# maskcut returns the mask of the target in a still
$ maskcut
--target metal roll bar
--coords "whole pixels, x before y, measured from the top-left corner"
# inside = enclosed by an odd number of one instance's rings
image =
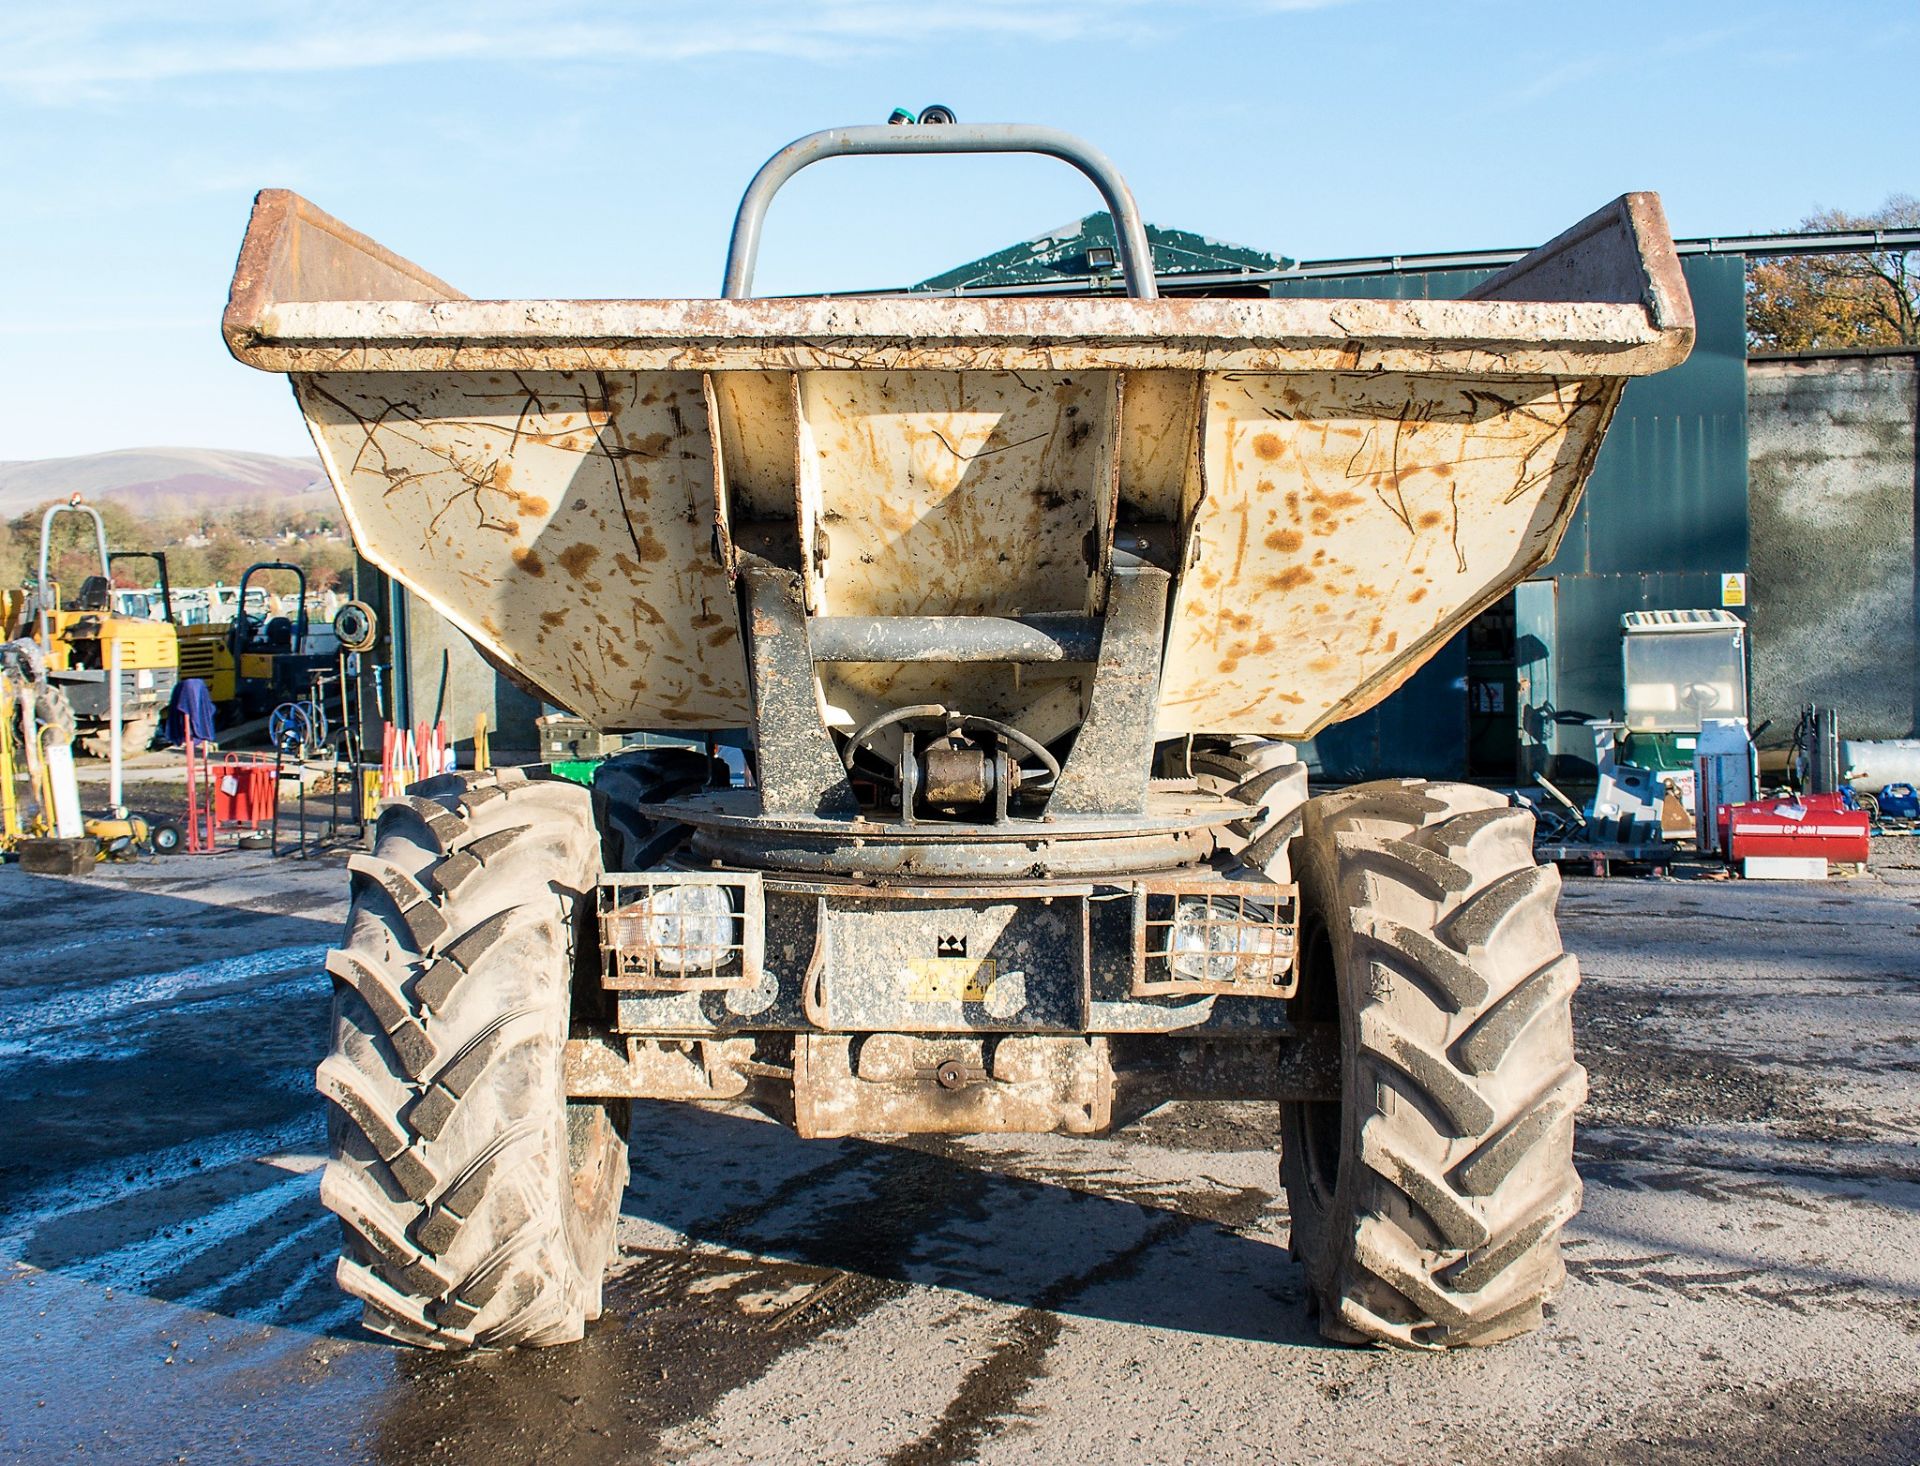
[[[111,565],[103,519],[99,511],[75,494],[67,503],[50,505],[44,513],[41,526],[37,580],[35,590],[37,637],[43,651],[51,653],[50,613],[59,609],[49,599],[51,535],[52,526],[57,516],[64,513],[77,513],[89,517],[93,523],[103,574],[109,581],[109,612],[111,608]]]
[[[825,130],[794,141],[767,161],[754,176],[740,204],[731,238],[722,295],[729,300],[750,297],[761,234],[768,207],[777,191],[802,169],[827,157],[896,154],[1029,153],[1057,158],[1077,168],[1096,186],[1114,219],[1121,266],[1130,298],[1142,300],[1158,299],[1148,238],[1130,189],[1110,160],[1099,150],[1075,136],[1053,128],[1016,124],[865,125]]]

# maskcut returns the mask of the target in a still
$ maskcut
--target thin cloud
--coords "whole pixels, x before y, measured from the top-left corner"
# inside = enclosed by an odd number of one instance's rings
[[[1734,25],[1673,36],[1657,44],[1633,50],[1599,50],[1545,70],[1509,95],[1510,104],[1530,104],[1605,72],[1627,76],[1653,63],[1677,60],[1705,52],[1722,50],[1752,32],[1752,26]]]
[[[772,0],[735,0],[734,4],[621,6],[606,0],[584,0],[534,19],[523,6],[496,3],[434,4],[405,8],[351,1],[322,7],[275,7],[234,0],[191,9],[122,1],[13,15],[0,25],[0,88],[46,106],[110,96],[112,88],[221,76],[335,73],[450,63],[687,62],[713,58],[761,56],[828,62],[958,38],[1064,43],[1094,34],[1141,40],[1188,22],[1267,12],[1301,12],[1352,3],[1344,0],[1061,0],[1039,7],[1026,0],[974,0],[968,4],[901,3],[897,0],[818,0],[801,6]]]

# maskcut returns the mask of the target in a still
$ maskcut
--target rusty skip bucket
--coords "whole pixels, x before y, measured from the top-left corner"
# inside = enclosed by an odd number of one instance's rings
[[[1683,361],[1694,338],[1691,306],[1657,195],[1626,194],[1458,300],[1156,300],[1130,195],[1094,150],[1038,128],[846,128],[795,144],[786,173],[880,133],[886,151],[1050,151],[1088,172],[1115,210],[1133,291],[1130,299],[909,297],[575,301],[472,299],[285,190],[257,196],[223,325],[235,358],[289,376],[361,553],[454,622],[518,681],[602,729],[712,729],[749,723],[749,691],[733,572],[746,550],[793,567],[811,618],[1098,616],[1116,554],[1155,562],[1174,576],[1157,703],[1157,736],[1223,731],[1303,738],[1384,698],[1468,619],[1553,556],[1626,381]],[[827,725],[843,731],[904,702],[943,702],[1001,716],[1044,743],[1077,725],[1084,709],[1076,667],[1034,659],[944,664],[824,661],[816,668]],[[731,294],[745,297],[757,228],[750,190],[729,271]]]

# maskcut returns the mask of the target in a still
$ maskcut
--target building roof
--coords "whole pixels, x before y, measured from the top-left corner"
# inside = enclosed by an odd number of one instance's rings
[[[1104,275],[1118,276],[1117,242],[1111,216],[1103,210],[909,286],[911,293],[935,293],[1086,280]],[[1217,240],[1183,230],[1146,225],[1157,277],[1163,280],[1190,275],[1255,274],[1287,269],[1295,262],[1245,246]]]
[[[1280,294],[1309,280],[1381,276],[1414,276],[1453,271],[1492,271],[1514,263],[1529,251],[1517,248],[1296,261],[1178,230],[1146,226],[1163,293],[1239,295],[1276,286]],[[1109,216],[1099,213],[906,288],[878,293],[1118,294],[1122,287],[1117,268],[1101,270],[1090,267],[1085,252],[1095,246],[1115,247]],[[1675,250],[1682,256],[1752,257],[1920,249],[1920,228],[1789,232],[1676,239]]]

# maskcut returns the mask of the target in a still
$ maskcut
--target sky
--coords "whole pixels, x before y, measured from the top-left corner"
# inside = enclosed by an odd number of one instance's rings
[[[965,120],[1045,123],[1086,136],[1119,163],[1149,220],[1299,258],[1533,245],[1627,189],[1660,190],[1676,237],[1790,228],[1819,207],[1869,211],[1894,192],[1920,193],[1920,124],[1912,66],[1920,12],[1912,0],[1747,0],[1738,4],[1481,0],[672,0],[438,1],[69,0],[0,8],[0,461],[167,444],[303,455],[311,449],[285,384],[228,358],[217,325],[254,190],[286,186],[475,297],[643,297],[717,294],[733,209],[756,166],[794,136],[942,102]],[[1090,212],[1098,202],[1081,177],[1051,159],[830,160],[795,179],[771,209],[757,287],[765,294],[906,284]]]

